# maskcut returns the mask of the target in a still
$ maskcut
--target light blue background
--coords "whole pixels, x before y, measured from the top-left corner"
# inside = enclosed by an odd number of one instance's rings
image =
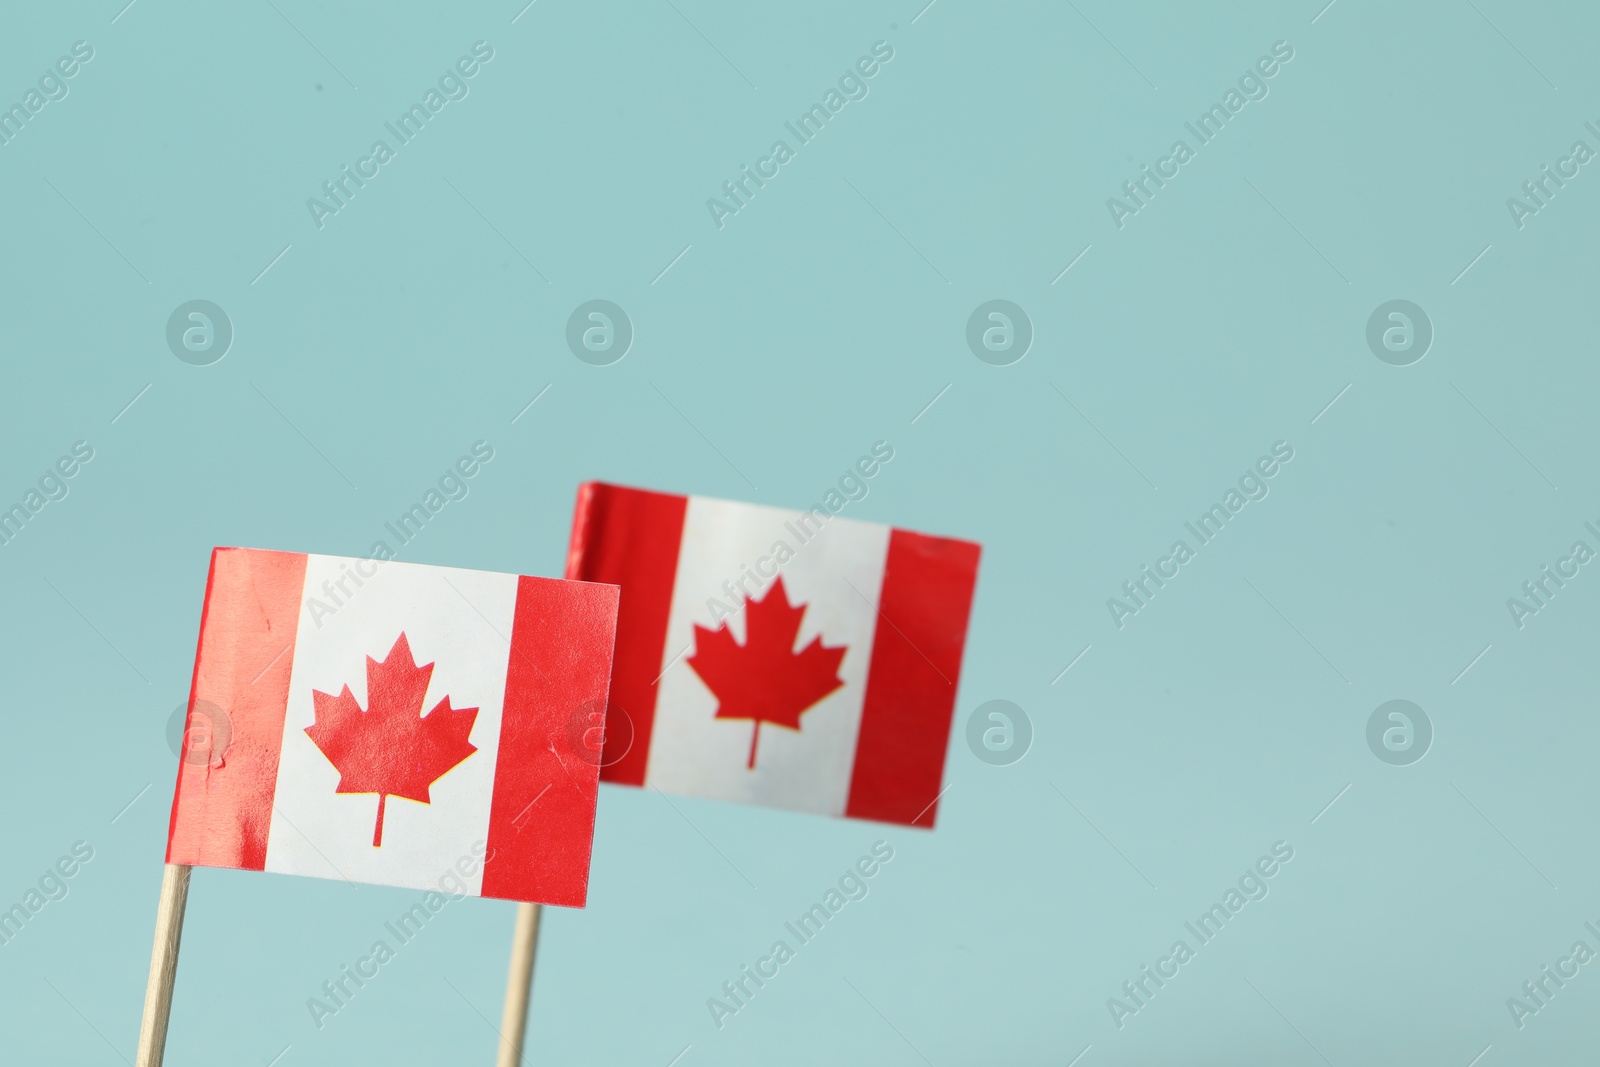
[[[78,39],[96,56],[0,155],[4,412],[0,500],[9,504],[79,438],[96,457],[0,554],[0,646],[6,649],[0,901],[9,905],[78,839],[96,856],[0,955],[6,1062],[115,1065],[135,1047],[175,764],[164,730],[187,693],[209,547],[221,543],[359,555],[477,439],[497,456],[404,554],[415,562],[558,575],[577,483],[592,478],[797,507],[813,501],[878,438],[897,450],[853,515],[983,542],[985,549],[937,831],[914,830],[602,789],[589,909],[548,912],[535,982],[530,1064],[1068,1064],[1445,1064],[1571,1064],[1593,1054],[1600,965],[1590,964],[1519,1031],[1505,1002],[1600,919],[1600,869],[1593,844],[1600,581],[1587,567],[1519,631],[1504,602],[1600,519],[1594,455],[1594,250],[1600,183],[1589,166],[1519,231],[1504,202],[1600,119],[1594,12],[1577,3],[1159,3],[820,3],[780,9],[708,0],[362,5],[108,2],[13,9],[0,40],[0,101],[15,100]],[[169,1064],[492,1063],[513,907],[485,900],[452,905],[319,1032],[305,1001],[371,944],[417,893],[203,869],[194,876],[169,1046]],[[880,837],[897,852],[872,886],[719,1032],[704,1004]],[[869,88],[720,231],[704,204],[880,38],[896,51]],[[1280,439],[1296,451],[1270,487],[1120,631],[1104,603]],[[1119,1031],[1105,1004],[1278,839],[1296,850],[1270,887]],[[320,231],[304,205],[480,38],[496,58]],[[1280,39],[1295,59],[1122,230],[1105,204]],[[620,303],[638,334],[621,363],[593,368],[566,349],[567,315],[593,297]],[[966,316],[992,297],[1021,304],[1037,332],[1026,359],[994,368],[966,349]],[[166,349],[167,315],[194,297],[225,307],[237,336],[221,363],[193,368]],[[994,697],[1020,703],[1037,733],[1022,762],[993,768],[967,750],[965,717]],[[1366,348],[1368,314],[1394,297],[1420,303],[1437,330],[1426,359],[1394,368]],[[1422,705],[1437,734],[1422,762],[1394,768],[1367,749],[1367,716],[1394,697]]]

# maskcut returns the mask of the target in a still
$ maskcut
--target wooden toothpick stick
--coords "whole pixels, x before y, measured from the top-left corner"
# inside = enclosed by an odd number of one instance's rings
[[[166,864],[164,871],[156,921],[155,935],[135,1067],[161,1067],[163,1059],[191,868],[185,865]]]
[[[518,908],[513,938],[507,987],[501,1029],[502,1038],[497,1059],[497,1067],[518,1067],[523,1062],[522,1058],[541,908],[539,904],[521,903]]]

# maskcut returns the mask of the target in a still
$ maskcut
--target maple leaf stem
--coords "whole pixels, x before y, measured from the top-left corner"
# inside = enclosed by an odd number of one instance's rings
[[[757,743],[759,738],[759,732],[761,724],[761,720],[755,720],[749,757],[747,768],[753,770],[756,756]]]
[[[383,823],[385,810],[385,806],[387,794],[380,793],[373,843],[373,847],[381,847]]]

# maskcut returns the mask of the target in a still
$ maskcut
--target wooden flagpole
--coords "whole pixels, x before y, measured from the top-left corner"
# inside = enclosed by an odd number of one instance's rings
[[[163,1059],[191,867],[184,865],[167,864],[164,871],[156,922],[155,935],[135,1067],[161,1067]]]
[[[541,906],[533,903],[519,903],[511,950],[508,980],[501,1027],[501,1040],[496,1067],[518,1067],[523,1061],[522,1056],[530,998],[534,963],[537,945]]]

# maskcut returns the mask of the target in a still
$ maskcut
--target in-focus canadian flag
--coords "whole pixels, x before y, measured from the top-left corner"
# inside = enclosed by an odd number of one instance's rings
[[[609,685],[618,591],[612,586],[397,562],[220,547],[212,557],[167,851],[168,863],[262,870],[435,890],[445,878],[458,893],[580,907],[586,898],[601,755],[597,741]]]
[[[980,551],[976,543],[921,534],[836,516],[822,506],[800,511],[591,483],[580,487],[566,576],[621,586],[622,593],[601,779],[682,794],[929,827],[936,813]]]

